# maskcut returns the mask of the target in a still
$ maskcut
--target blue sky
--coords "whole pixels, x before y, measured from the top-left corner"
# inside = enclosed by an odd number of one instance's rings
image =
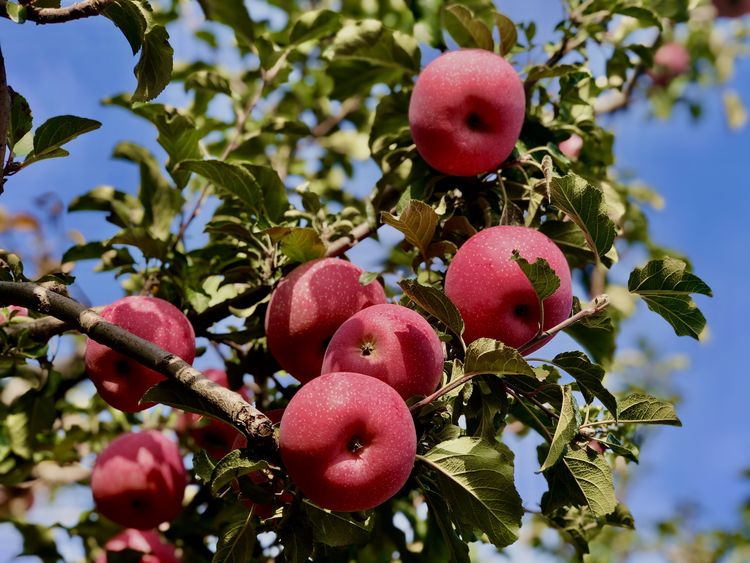
[[[750,181],[746,172],[750,146],[750,127],[734,133],[725,124],[720,91],[702,91],[705,115],[697,124],[681,109],[667,121],[648,120],[645,103],[609,120],[616,134],[617,166],[658,189],[668,203],[663,211],[651,214],[654,240],[685,252],[692,258],[696,272],[714,289],[715,298],[698,300],[709,322],[710,336],[704,343],[676,337],[666,323],[644,309],[627,326],[621,342],[626,349],[642,336],[663,355],[683,354],[691,360],[688,368],[674,376],[684,399],[677,412],[685,425],[681,428],[656,429],[643,450],[627,500],[638,522],[669,516],[684,500],[698,503],[700,528],[736,522],[738,506],[750,492],[738,476],[743,468],[750,466],[750,439],[745,429],[750,380],[744,356],[750,305],[744,283],[750,276],[750,235],[741,214],[750,206]],[[57,26],[17,26],[3,19],[0,34],[10,84],[29,100],[37,126],[51,116],[70,113],[103,121],[102,128],[71,143],[71,157],[37,164],[8,181],[0,205],[12,211],[35,211],[34,197],[53,191],[67,204],[73,196],[105,183],[131,191],[137,186],[136,168],[109,157],[117,141],[132,140],[146,144],[158,154],[153,127],[119,109],[102,106],[99,100],[122,91],[133,91],[135,80],[130,71],[135,63],[126,41],[107,19],[94,19]],[[531,448],[518,446],[516,472],[524,502],[533,506],[544,486],[533,473],[538,467]],[[84,293],[93,304],[107,303],[122,295],[116,282],[104,283],[84,266],[76,271]],[[502,2],[511,18],[539,17],[540,33],[548,33],[557,11],[543,9],[550,1]],[[65,229],[79,229],[89,240],[104,238],[111,233],[101,214],[80,213],[64,218]],[[731,85],[750,107],[750,59],[739,63]],[[172,41],[180,59],[194,55],[194,48],[183,29],[171,29]],[[5,527],[0,527],[0,563],[10,560],[18,544]],[[50,522],[61,514],[41,505],[30,516]],[[86,494],[79,490],[58,500],[56,511],[62,510]],[[60,237],[55,243],[58,254],[72,243]],[[174,89],[165,96],[167,101],[179,102],[181,93]],[[374,249],[365,245],[357,257],[362,260]],[[570,344],[561,339],[550,346],[564,348]],[[616,273],[626,278],[627,270]]]

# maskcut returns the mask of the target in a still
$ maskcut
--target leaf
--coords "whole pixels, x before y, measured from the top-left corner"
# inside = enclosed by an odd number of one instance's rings
[[[579,425],[577,405],[573,396],[571,387],[566,385],[561,387],[563,392],[562,405],[560,411],[560,415],[552,441],[549,448],[547,456],[539,471],[545,471],[558,462],[565,452],[569,444],[577,434]]]
[[[503,14],[495,11],[495,22],[499,32],[500,40],[500,55],[505,56],[515,47],[518,39],[516,27],[510,18]]]
[[[500,548],[511,544],[517,540],[523,513],[521,501],[514,484],[512,452],[503,444],[492,445],[475,438],[463,437],[439,444],[418,459],[435,471],[439,492],[452,514],[454,522],[466,540],[472,529],[479,529],[487,535],[491,543]]]
[[[553,78],[560,77],[579,72],[586,71],[581,65],[566,64],[551,66],[541,65],[532,67],[528,72],[526,82],[536,82],[545,78]]]
[[[501,342],[487,338],[481,338],[472,342],[466,350],[464,365],[464,373],[485,373],[499,375],[523,375],[531,377],[535,376],[533,369],[516,349],[505,345]]]
[[[571,221],[561,221],[549,220],[542,223],[539,230],[555,242],[564,252],[569,262],[575,265],[584,265],[588,262],[596,262],[595,254],[591,249],[584,233],[579,226]],[[617,261],[617,254],[614,244],[611,248],[604,256],[600,257],[601,261],[605,266],[610,267]]]
[[[186,160],[179,165],[178,170],[193,172],[202,176],[211,182],[224,193],[238,198],[249,211],[256,212],[262,208],[263,197],[261,188],[254,176],[243,166],[217,160]]]
[[[530,282],[538,298],[540,303],[555,293],[560,285],[560,281],[554,270],[550,267],[548,261],[542,258],[537,258],[533,264],[529,262],[521,256],[517,249],[512,252],[512,260],[516,261],[524,274]]]
[[[371,517],[362,522],[358,521],[346,513],[339,513],[318,507],[307,499],[304,499],[302,506],[311,524],[315,542],[322,543],[329,546],[338,547],[366,543],[370,537],[375,519]]]
[[[619,406],[619,411],[618,422],[623,423],[658,424],[662,424],[676,426],[683,426],[675,412],[674,406],[669,402],[660,400],[650,395],[639,393],[634,393],[621,400]]]
[[[553,178],[551,184],[551,191],[552,203],[568,215],[571,219],[583,232],[589,247],[601,259],[611,248],[616,234],[615,226],[607,214],[607,209],[602,192],[590,184],[584,179],[574,174],[570,174],[566,176]]]
[[[146,14],[149,11],[148,4],[137,0],[114,0],[103,10],[102,15],[111,20],[123,34],[130,45],[134,56],[141,49],[143,41],[148,25]]]
[[[638,456],[639,452],[637,447],[628,445],[628,446],[623,445],[621,441],[613,434],[609,433],[604,444],[614,453],[639,464]]]
[[[217,543],[216,552],[211,563],[246,563],[252,560],[256,537],[253,521],[251,517],[252,513],[248,513],[247,515],[243,514],[230,523]]]
[[[444,499],[440,494],[423,486],[424,495],[428,508],[428,518],[431,518],[437,526],[445,544],[449,551],[451,563],[470,563],[469,550],[469,546],[458,537],[450,521],[450,511]],[[433,546],[426,545],[425,550]],[[428,530],[431,530],[433,526],[429,526]]]
[[[268,468],[268,463],[264,460],[257,461],[249,458],[247,450],[232,450],[219,461],[213,468],[210,479],[210,487],[212,495],[216,496],[223,488],[234,480],[244,475]]]
[[[242,163],[243,167],[251,173],[261,187],[263,194],[263,205],[270,219],[275,222],[280,222],[283,218],[285,213],[289,208],[289,203],[286,188],[275,169],[269,166],[254,165],[247,163]]]
[[[170,82],[173,66],[173,58],[174,52],[169,42],[169,36],[165,27],[161,25],[155,25],[144,34],[140,58],[134,69],[134,73],[137,79],[137,87],[132,96],[132,101],[149,101],[159,95]]]
[[[198,479],[200,479],[203,483],[207,484],[211,482],[211,477],[216,464],[210,457],[205,450],[201,450],[195,454],[194,454],[192,463],[193,467],[193,471]]]
[[[444,293],[437,289],[432,287],[419,284],[416,280],[401,280],[399,285],[406,295],[416,304],[442,323],[457,336],[460,338],[464,330],[464,323],[459,311]]]
[[[286,235],[281,240],[281,251],[294,262],[298,262],[302,263],[325,256],[326,252],[326,247],[319,235],[313,228],[306,227],[304,228],[294,228]]]
[[[708,285],[695,275],[687,271],[687,265],[683,261],[668,257],[663,259],[650,261],[644,267],[633,270],[628,281],[628,289],[642,298],[650,309],[660,315],[670,323],[678,336],[690,336],[697,339],[705,328],[706,324],[705,318],[689,295],[693,293],[712,296],[712,292]]]
[[[289,42],[291,44],[296,45],[323,37],[331,35],[337,31],[341,26],[341,15],[330,10],[324,9],[303,12],[293,25],[290,33]]]
[[[661,30],[662,29],[662,25],[657,15],[652,11],[643,7],[631,6],[626,7],[618,7],[614,12],[634,18],[649,27],[651,26],[656,27]]]
[[[29,105],[25,98],[8,86],[10,97],[10,110],[7,141],[9,147],[13,148],[19,140],[27,134],[32,129],[32,113]]]
[[[132,227],[117,234],[108,241],[108,245],[121,244],[133,246],[137,248],[143,253],[146,258],[155,258],[162,261],[166,260],[169,249],[169,245],[165,241],[154,238],[146,229],[139,227]]]
[[[229,27],[234,30],[238,43],[249,47],[253,45],[255,37],[254,29],[255,24],[251,18],[243,0],[199,0],[199,3],[207,19],[221,23]]]
[[[4,6],[10,20],[18,24],[25,24],[27,12],[26,7],[17,3],[11,2],[9,3],[4,3]]]
[[[185,78],[184,87],[186,91],[200,89],[212,92],[223,94],[230,96],[232,95],[230,80],[215,70],[199,70],[192,73]]]
[[[430,205],[418,200],[412,199],[400,215],[396,217],[387,212],[381,212],[381,220],[385,223],[395,228],[403,234],[408,242],[418,248],[423,257],[427,255],[427,249],[434,235],[439,218],[436,212]]]
[[[616,415],[618,407],[616,398],[601,384],[606,371],[600,366],[590,362],[589,358],[580,351],[560,353],[552,360],[553,364],[570,374],[576,381],[587,403],[591,403],[593,397],[598,398],[611,414]]]
[[[41,157],[57,151],[61,146],[81,135],[97,129],[101,127],[101,123],[97,121],[70,115],[64,115],[51,118],[41,125],[34,133],[33,152],[34,159],[37,160]]]
[[[466,7],[461,5],[452,5],[444,8],[443,14],[444,22],[444,27],[460,47],[465,48],[477,48],[492,51],[494,50],[494,43],[491,30],[481,19],[475,17],[472,11]]]
[[[16,520],[12,523],[23,539],[23,550],[18,556],[28,555],[34,558],[38,558],[44,563],[56,563],[62,560],[62,557],[58,551],[54,537],[53,530],[50,526],[27,523]]]

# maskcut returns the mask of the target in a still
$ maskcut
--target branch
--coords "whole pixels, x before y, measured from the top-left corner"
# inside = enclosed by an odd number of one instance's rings
[[[552,336],[585,318],[592,316],[600,312],[609,305],[609,296],[604,293],[594,298],[590,306],[582,310],[555,326],[545,331],[540,332],[538,335],[518,349],[521,354],[523,354],[540,342]]]
[[[25,16],[27,21],[31,21],[40,24],[47,24],[62,23],[98,15],[106,9],[114,0],[84,0],[69,6],[58,8],[37,8],[31,2],[25,5],[26,12]],[[0,1],[0,16],[8,18],[5,1]]]
[[[0,194],[2,194],[4,189],[4,175],[5,157],[7,144],[10,114],[10,93],[8,87],[4,60],[1,47],[0,49]]]
[[[328,245],[325,255],[327,257],[335,257],[340,256],[360,242],[376,232],[377,228],[372,226],[368,221],[355,227],[349,234],[334,241]]]
[[[19,305],[51,315],[94,340],[119,352],[181,384],[211,406],[226,414],[234,426],[251,440],[258,442],[271,442],[273,438],[272,423],[265,415],[246,402],[237,394],[210,381],[179,357],[146,340],[139,337],[114,324],[107,322],[94,311],[69,298],[32,283],[10,282],[0,282],[0,305]]]

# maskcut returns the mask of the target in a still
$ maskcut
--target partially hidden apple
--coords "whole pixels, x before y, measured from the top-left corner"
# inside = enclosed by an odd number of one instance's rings
[[[332,337],[325,354],[321,372],[355,372],[378,378],[391,386],[406,400],[415,395],[427,395],[434,391],[442,376],[444,355],[441,342],[430,324],[417,312],[397,304],[380,304],[362,310],[343,323]]]
[[[348,372],[333,372],[319,377],[302,386],[288,404],[281,420],[279,439],[280,453],[291,479],[309,499],[321,507],[336,511],[348,512],[365,510],[378,506],[396,494],[406,482],[413,468],[416,452],[416,431],[410,412],[401,396],[386,383],[366,375]]]
[[[178,356],[188,363],[192,363],[195,356],[195,335],[191,324],[182,312],[169,302],[152,296],[129,296],[117,300],[102,310],[100,314],[104,319],[123,328],[136,335],[157,345]],[[154,403],[139,403],[147,389],[165,379],[163,375],[140,364],[134,360],[88,338],[85,353],[86,371],[102,398],[110,405],[124,412],[137,412],[149,407]]]
[[[654,55],[653,67],[647,72],[657,86],[666,86],[677,77],[689,71],[690,67],[691,58],[690,54],[684,46],[677,42],[669,42],[659,47]]]
[[[580,154],[583,147],[583,139],[579,135],[574,133],[569,137],[558,144],[558,147],[561,153],[571,159],[576,159]]]
[[[324,258],[311,261],[299,266],[279,282],[271,297],[265,319],[265,327],[269,349],[282,368],[303,383],[319,376],[323,358],[329,340],[342,323],[359,311],[372,305],[385,303],[385,294],[381,285],[376,281],[363,285],[358,282],[363,270],[354,264],[338,258]]]
[[[209,456],[217,460],[222,458],[233,449],[232,445],[234,441],[240,434],[235,428],[225,422],[191,413],[183,413],[178,418],[175,425],[175,430],[180,434],[188,434],[198,448],[205,449]],[[222,370],[209,368],[202,372],[205,377],[218,385],[228,388],[229,384],[226,372]],[[243,388],[237,393],[247,402],[253,402],[247,390]]]
[[[128,549],[143,553],[139,563],[179,563],[174,546],[163,542],[158,534],[152,530],[145,531],[134,529],[126,529],[107,541],[104,547],[104,552],[98,556],[95,563],[107,563],[107,553],[115,553]]]
[[[24,307],[14,305],[10,305],[5,308],[10,315],[15,310],[15,316],[28,316],[28,309]],[[8,320],[4,314],[0,313],[0,324],[4,324]]]
[[[410,100],[408,116],[412,136],[419,153],[430,166],[445,174],[457,176],[471,176],[495,170],[512,152],[521,132],[525,114],[525,95],[522,82],[513,67],[501,56],[489,51],[480,49],[466,49],[444,53],[427,65],[419,75]]]
[[[91,477],[91,487],[96,508],[100,513],[114,522],[125,527],[143,530],[153,528],[176,517],[181,510],[184,493],[187,482],[187,474],[177,444],[158,431],[150,430],[125,434],[113,440],[98,456]]]
[[[750,0],[713,0],[713,4],[717,12],[717,17],[738,18],[750,13]]]
[[[543,302],[544,329],[548,329],[568,318],[572,308],[571,274],[565,256],[553,241],[537,230],[520,226],[495,226],[483,230],[467,240],[453,258],[446,272],[445,292],[459,310],[465,322],[464,340],[468,343],[482,337],[493,338],[517,349],[528,342],[538,334],[540,318],[538,299],[532,285],[512,256],[515,249],[531,264],[538,258],[544,258],[560,280],[559,288]],[[526,351],[530,352],[544,345],[545,339]]]

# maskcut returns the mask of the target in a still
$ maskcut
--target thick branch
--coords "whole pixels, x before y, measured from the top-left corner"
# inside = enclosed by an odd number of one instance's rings
[[[38,8],[31,4],[26,4],[26,20],[40,24],[45,24],[62,23],[98,15],[106,9],[114,0],[84,0],[66,7],[56,8]],[[5,1],[0,1],[0,16],[8,18]]]
[[[8,135],[8,130],[10,115],[10,98],[2,49],[0,47],[0,195],[3,191],[4,181],[4,174],[5,158]]]
[[[48,314],[62,321],[98,342],[111,348],[181,384],[194,393],[210,406],[226,414],[233,425],[250,439],[259,442],[272,441],[273,431],[271,422],[265,415],[246,402],[237,394],[210,381],[180,358],[114,324],[107,322],[94,311],[69,298],[53,292],[33,283],[0,282],[0,305],[19,305]]]

